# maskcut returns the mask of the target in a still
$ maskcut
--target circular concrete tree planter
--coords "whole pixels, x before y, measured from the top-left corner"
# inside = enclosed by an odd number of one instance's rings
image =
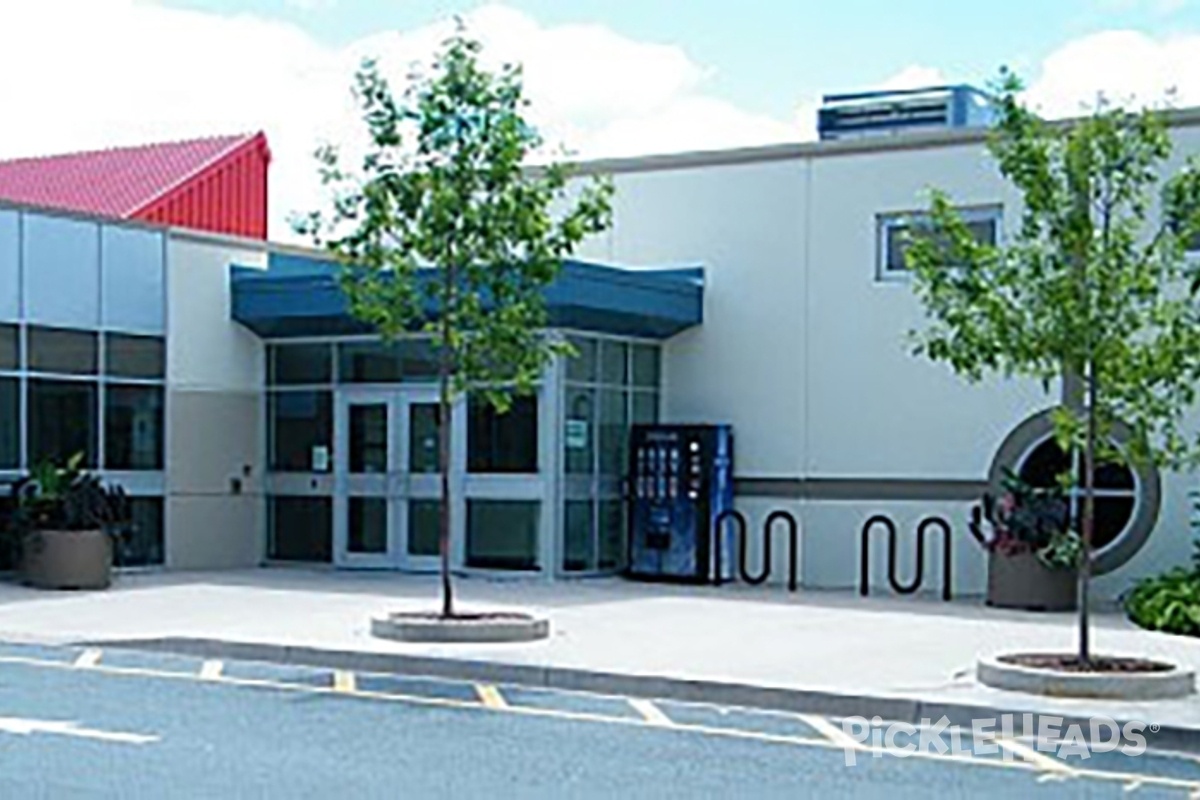
[[[549,637],[550,624],[547,618],[519,612],[466,613],[447,618],[433,612],[399,612],[371,618],[371,633],[376,637],[398,641],[434,643],[504,643],[536,641]]]
[[[1195,693],[1195,675],[1193,670],[1167,663],[1138,658],[1099,656],[1095,660],[1111,667],[1102,671],[1084,671],[1033,665],[1027,662],[1051,661],[1065,656],[1061,654],[1018,653],[980,659],[977,666],[977,679],[984,685],[994,688],[1057,697],[1144,701],[1186,697]]]

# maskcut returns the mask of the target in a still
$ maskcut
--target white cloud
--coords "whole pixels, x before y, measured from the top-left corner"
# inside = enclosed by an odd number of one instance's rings
[[[1173,103],[1183,106],[1200,104],[1200,35],[1182,35],[1157,38],[1135,31],[1106,31],[1071,41],[1045,58],[1038,73],[1032,77],[1027,96],[1030,102],[1049,116],[1068,116],[1077,114],[1094,104],[1101,93],[1110,100],[1140,105],[1160,105],[1173,93]]]

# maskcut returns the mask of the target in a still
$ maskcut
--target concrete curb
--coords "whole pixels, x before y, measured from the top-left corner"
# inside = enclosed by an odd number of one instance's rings
[[[857,716],[918,724],[924,720],[939,721],[944,715],[952,725],[970,728],[974,719],[990,719],[1006,714],[1014,716],[1019,726],[1023,714],[1030,714],[1035,727],[1044,716],[1064,730],[1075,723],[1086,733],[1091,718],[1036,711],[1024,708],[925,700],[913,697],[841,693],[651,675],[604,672],[571,667],[556,667],[400,654],[322,649],[313,647],[182,637],[166,637],[153,639],[110,640],[73,642],[78,646],[151,651],[209,659],[242,660],[364,672],[401,674],[572,691],[578,691],[846,717]],[[1149,725],[1142,731],[1150,747],[1200,753],[1200,727],[1162,725],[1155,730]],[[1150,721],[1132,717],[1113,719],[1118,724]]]
[[[401,612],[372,617],[370,621],[370,633],[378,638],[404,642],[437,643],[490,643],[538,641],[547,638],[550,632],[550,623],[547,617],[527,615],[471,620],[449,620],[415,615]]]
[[[1168,672],[1124,673],[1073,673],[1034,668],[1006,662],[994,657],[979,659],[977,666],[977,678],[981,684],[995,688],[1058,697],[1112,699],[1127,701],[1146,701],[1184,698],[1195,694],[1195,673],[1189,669],[1178,667]]]

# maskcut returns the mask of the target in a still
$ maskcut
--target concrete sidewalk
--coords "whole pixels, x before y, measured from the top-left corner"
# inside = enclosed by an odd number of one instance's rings
[[[976,655],[1015,650],[1062,650],[1074,646],[1074,616],[994,611],[973,600],[946,604],[926,599],[862,598],[850,592],[800,592],[635,584],[615,579],[562,582],[459,579],[461,608],[534,608],[550,615],[554,630],[548,642],[510,645],[406,645],[374,639],[368,633],[369,616],[387,611],[432,608],[438,586],[433,578],[380,573],[343,573],[274,569],[236,572],[126,576],[109,592],[53,594],[0,584],[0,640],[57,643],[119,644],[223,657],[300,662],[370,671],[414,672],[721,703],[918,720],[948,715],[954,723],[1006,711],[1033,711],[1080,719],[1099,715],[1150,723],[1189,747],[1200,747],[1200,699],[1138,703],[1054,699],[990,690],[973,682]],[[1200,668],[1200,641],[1140,631],[1112,613],[1095,615],[1095,651],[1158,657]]]

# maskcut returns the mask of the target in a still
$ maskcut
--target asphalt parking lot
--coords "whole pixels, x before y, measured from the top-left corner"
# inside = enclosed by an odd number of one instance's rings
[[[150,797],[561,797],[852,796],[857,797],[958,796],[1200,797],[1200,756],[1153,750],[1134,755],[1038,745],[1034,740],[948,728],[887,735],[891,724],[882,719],[849,726],[832,717],[491,684],[404,675],[384,675],[244,661],[219,661],[128,650],[0,644],[0,797]]]

